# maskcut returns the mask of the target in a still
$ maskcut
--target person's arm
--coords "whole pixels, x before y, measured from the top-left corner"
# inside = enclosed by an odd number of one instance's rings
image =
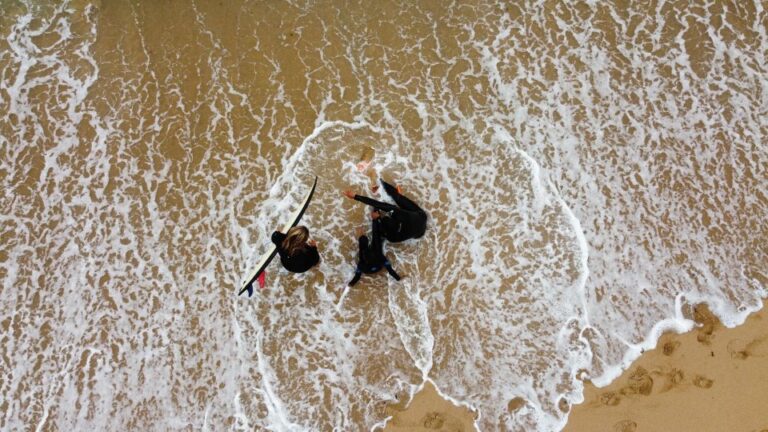
[[[390,263],[387,259],[384,263],[384,265],[389,274],[397,281],[401,280],[401,277],[395,272]]]
[[[388,211],[399,210],[399,207],[388,203],[381,202],[365,196],[358,195],[354,195],[354,199],[360,202],[364,203],[373,207],[380,210]]]
[[[282,243],[286,236],[286,235],[278,231],[276,231],[272,233],[271,237],[271,241],[279,248],[280,248]]]
[[[354,277],[353,278],[348,284],[350,287],[355,285],[359,280],[361,278],[362,272],[359,268],[356,268]]]
[[[311,261],[313,266],[320,262],[320,258],[317,247],[315,246],[309,246],[309,252],[308,256],[310,261]]]

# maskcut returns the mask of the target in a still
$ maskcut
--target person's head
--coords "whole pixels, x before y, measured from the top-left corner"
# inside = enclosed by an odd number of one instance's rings
[[[282,247],[287,251],[288,255],[293,255],[297,252],[306,247],[307,242],[309,238],[309,232],[307,228],[303,226],[296,226],[289,229],[282,243]]]

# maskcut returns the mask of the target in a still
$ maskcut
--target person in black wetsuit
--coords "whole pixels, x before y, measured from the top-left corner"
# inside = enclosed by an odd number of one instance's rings
[[[316,242],[309,240],[309,230],[303,226],[297,226],[290,228],[286,234],[276,231],[272,234],[271,239],[276,246],[279,254],[281,262],[284,268],[291,272],[298,273],[303,273],[319,263],[320,259],[317,248]]]
[[[370,274],[378,273],[382,268],[386,268],[387,272],[398,282],[401,278],[393,269],[389,261],[384,254],[382,248],[383,246],[381,237],[382,233],[382,229],[381,218],[378,211],[374,211],[371,215],[372,219],[372,237],[370,241],[368,237],[360,231],[358,240],[359,248],[359,255],[358,262],[353,279],[349,282],[349,286],[355,285],[359,280],[363,273]]]
[[[381,182],[388,195],[394,200],[397,205],[393,205],[375,200],[371,198],[355,194],[349,190],[345,191],[344,195],[351,199],[359,201],[369,205],[380,211],[381,215],[381,224],[384,237],[391,242],[400,242],[412,238],[419,238],[423,236],[425,232],[427,223],[427,213],[412,201],[406,197],[402,195],[398,189],[382,180]]]

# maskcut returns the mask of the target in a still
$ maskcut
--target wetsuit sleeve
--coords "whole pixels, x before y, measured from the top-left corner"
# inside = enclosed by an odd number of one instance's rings
[[[282,233],[278,231],[276,231],[272,233],[271,240],[278,248],[280,248],[283,240],[284,240],[286,236]]]
[[[384,265],[389,274],[397,281],[401,280],[401,278],[394,270],[391,265],[389,261],[388,260],[384,262]]]
[[[311,263],[312,263],[311,266],[313,266],[320,262],[320,257],[316,246],[310,246],[309,249],[308,254],[308,258]]]
[[[348,286],[353,286],[358,282],[361,277],[362,272],[361,271],[358,267],[355,271],[355,274],[353,278],[348,284]]]
[[[375,200],[371,198],[359,195],[355,195],[354,199],[368,205],[380,210],[389,211],[399,210],[399,207],[391,204]]]
[[[398,192],[396,188],[392,185],[382,180],[382,183],[386,192],[395,202],[400,208],[411,211],[426,214],[417,204],[408,198]]]

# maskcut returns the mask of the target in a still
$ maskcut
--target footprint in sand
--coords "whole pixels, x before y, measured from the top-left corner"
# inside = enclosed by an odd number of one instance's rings
[[[742,340],[738,339],[733,340],[728,343],[727,349],[733,359],[744,360],[750,357],[765,357],[768,353],[768,338],[764,337],[762,338],[758,338],[746,343]]]
[[[374,403],[373,408],[374,406],[374,411],[378,417],[386,416],[389,410],[388,409],[390,404],[386,401],[379,401]]]
[[[707,389],[711,388],[714,382],[712,380],[700,375],[698,375],[694,378],[693,383],[694,385],[700,388]]]
[[[671,356],[676,350],[680,345],[680,341],[669,341],[671,342],[666,342],[663,346],[663,354],[667,356]]]
[[[697,340],[701,343],[708,345],[710,344],[713,337],[714,337],[713,333],[716,326],[719,322],[715,315],[711,312],[706,304],[699,304],[694,307],[694,319],[700,326],[698,330]]]
[[[638,393],[637,389],[630,385],[629,386],[621,387],[623,388],[619,389],[619,393],[624,396],[630,396]]]
[[[745,360],[749,355],[746,348],[746,344],[742,340],[736,339],[729,342],[727,346],[727,350],[729,353],[732,359],[739,360]]]
[[[622,420],[613,425],[613,432],[635,432],[637,428],[637,423],[631,420]]]
[[[682,370],[674,368],[670,373],[669,376],[669,382],[673,385],[677,385],[681,383],[683,381],[684,377],[684,373]]]
[[[509,412],[512,413],[516,411],[525,405],[525,399],[524,399],[520,397],[516,397],[512,399],[509,402],[507,407]]]
[[[646,370],[639,366],[629,377],[629,385],[621,389],[621,393],[624,395],[638,394],[645,395],[651,394],[653,386],[653,380]]]
[[[670,390],[674,388],[683,382],[684,378],[684,373],[681,369],[673,368],[667,373],[663,375],[666,376],[666,382],[663,389],[660,391],[664,392]]]
[[[601,403],[608,406],[614,406],[618,405],[621,399],[616,393],[612,392],[606,392],[601,395],[600,398]]]
[[[431,412],[426,415],[423,420],[423,427],[430,429],[440,429],[445,422],[445,418],[439,413],[435,412]]]

